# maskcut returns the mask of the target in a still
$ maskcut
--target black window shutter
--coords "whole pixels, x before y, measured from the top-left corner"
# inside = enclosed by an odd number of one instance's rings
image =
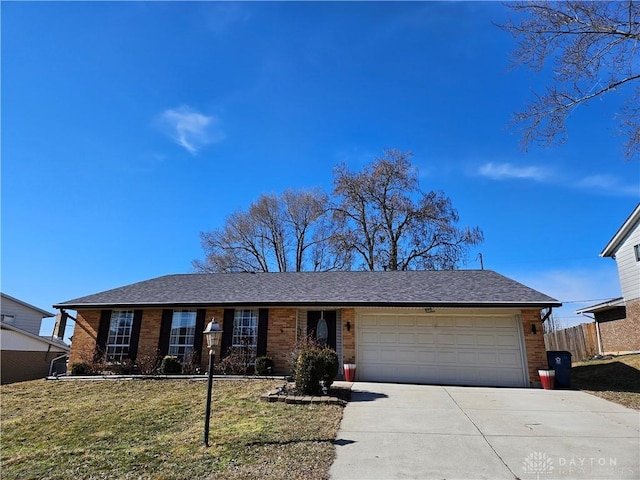
[[[137,357],[140,333],[142,320],[143,310],[134,310],[132,329],[130,340],[129,351],[128,356],[131,360],[135,360]]]
[[[198,309],[197,311],[195,329],[194,343],[193,348],[195,357],[194,359],[196,363],[200,363],[202,346],[203,346],[203,333],[205,328],[206,314],[206,309]]]
[[[257,357],[264,356],[267,354],[267,341],[268,323],[269,309],[259,309],[258,323],[257,340]]]
[[[109,332],[112,310],[102,310],[97,334],[96,343],[96,350],[94,353],[94,357],[97,361],[104,354],[106,353],[106,346]]]
[[[159,352],[161,357],[167,356],[169,348],[170,334],[173,315],[173,309],[163,309],[162,314],[158,347]]]
[[[223,331],[221,343],[221,358],[224,358],[227,354],[229,348],[231,348],[233,339],[234,321],[234,317],[235,309],[224,309],[223,319],[223,323],[222,327]]]

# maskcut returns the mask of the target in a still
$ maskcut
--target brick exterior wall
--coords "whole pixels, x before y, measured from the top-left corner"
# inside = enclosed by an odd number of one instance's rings
[[[289,355],[295,345],[297,338],[302,338],[306,332],[305,322],[297,322],[298,312],[296,308],[274,308],[269,310],[269,322],[267,336],[267,355],[274,360],[274,374],[289,374]],[[540,384],[537,370],[547,366],[542,324],[539,310],[523,310],[521,315],[526,357],[530,382],[534,385]],[[77,318],[70,355],[69,368],[75,363],[88,360],[92,357],[95,347],[101,312],[100,310],[79,310],[77,314]],[[603,338],[615,338],[624,339],[635,338],[635,350],[640,350],[640,301],[626,307],[629,313],[627,319],[600,324]],[[140,354],[157,348],[158,344],[162,314],[162,309],[147,309],[143,312],[138,350]],[[355,309],[351,308],[341,309],[343,345],[342,359],[344,363],[353,361],[357,363],[355,342],[356,330]],[[205,325],[214,317],[222,326],[223,308],[209,308],[206,313]],[[204,372],[208,362],[208,349],[204,340],[201,352],[201,367]],[[616,335],[603,333],[603,328],[613,327],[615,323]],[[216,353],[216,364],[220,358],[220,347]],[[536,325],[537,334],[532,333],[531,325]],[[629,318],[635,313],[635,320]],[[352,327],[347,331],[348,322]],[[299,331],[295,332],[297,323]]]
[[[296,308],[274,308],[269,310],[269,318],[267,336],[267,356],[271,357],[274,363],[274,374],[288,374],[290,369],[289,366],[289,356],[295,345],[296,341],[296,321],[298,313]]]
[[[640,299],[635,299],[626,302],[626,318],[622,319],[598,323],[603,351],[604,354],[617,354],[629,352],[640,351]]]
[[[77,311],[76,320],[70,352],[70,356],[68,364],[68,371],[70,371],[73,364],[92,360],[95,350],[97,336],[100,320],[101,310],[81,310]]]
[[[355,310],[352,308],[341,309],[343,334],[343,363],[353,362],[357,361],[356,357],[355,338],[356,327],[355,320]],[[347,323],[349,322],[351,326],[349,332],[347,329]]]
[[[540,381],[538,369],[543,368],[548,368],[544,338],[543,326],[541,321],[540,310],[522,310],[521,315],[523,332],[524,336],[525,352],[527,362],[530,385],[535,386],[540,385]],[[532,333],[532,325],[536,326],[536,333]]]

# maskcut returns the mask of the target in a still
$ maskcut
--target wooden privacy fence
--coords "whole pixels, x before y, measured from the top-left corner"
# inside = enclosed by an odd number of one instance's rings
[[[576,326],[544,334],[545,347],[547,351],[553,350],[568,351],[572,353],[572,362],[581,361],[592,357],[598,354],[597,336],[595,323],[585,323]]]

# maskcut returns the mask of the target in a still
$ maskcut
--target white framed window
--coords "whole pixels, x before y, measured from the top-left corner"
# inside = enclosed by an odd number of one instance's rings
[[[234,315],[234,324],[232,342],[233,348],[241,348],[248,356],[250,360],[249,364],[254,364],[257,353],[258,319],[259,315],[258,310],[242,309],[236,309]]]
[[[195,337],[196,322],[197,310],[174,310],[172,320],[168,354],[178,358],[184,363],[193,349]]]
[[[111,314],[110,324],[106,347],[106,353],[107,361],[122,361],[128,357],[133,323],[134,311],[128,311],[114,310]]]

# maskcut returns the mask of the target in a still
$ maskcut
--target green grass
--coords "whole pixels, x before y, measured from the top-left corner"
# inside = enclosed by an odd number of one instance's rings
[[[614,402],[636,409],[640,410],[640,355],[625,355],[606,360],[596,360],[578,363],[571,368],[571,386],[588,392]]]
[[[1,475],[3,479],[104,479],[261,478],[298,478],[325,479],[334,456],[334,441],[342,414],[342,407],[333,405],[296,405],[260,402],[258,397],[279,383],[267,381],[216,381],[214,387],[209,449],[202,446],[203,421],[206,397],[206,381],[162,381],[156,380],[71,382],[39,380],[2,386],[0,390],[1,408]]]

